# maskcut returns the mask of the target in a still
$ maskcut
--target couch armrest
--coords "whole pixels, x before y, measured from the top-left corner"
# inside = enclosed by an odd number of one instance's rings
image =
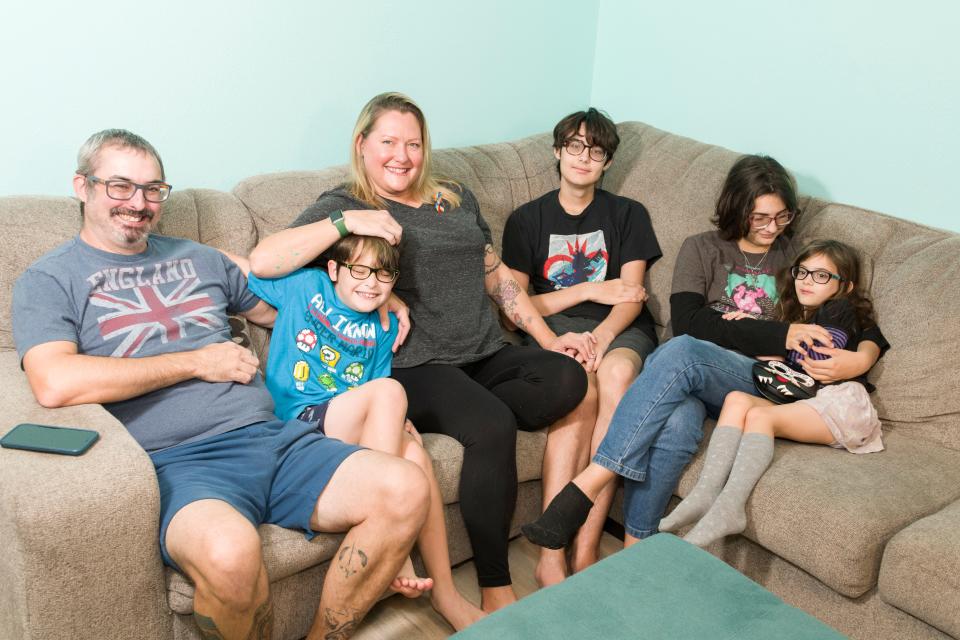
[[[0,637],[29,639],[50,638],[95,639],[137,637],[170,637],[172,625],[166,604],[162,565],[158,546],[159,492],[151,460],[120,424],[99,405],[84,405],[53,410],[45,409],[35,402],[15,352],[0,352],[0,387],[4,392],[0,436],[20,422],[82,427],[97,430],[101,438],[85,455],[74,457],[0,448],[0,584]]]

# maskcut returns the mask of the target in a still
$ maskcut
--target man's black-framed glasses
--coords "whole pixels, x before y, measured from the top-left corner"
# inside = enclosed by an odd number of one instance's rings
[[[94,183],[104,184],[107,196],[116,200],[126,201],[132,199],[135,195],[137,190],[142,190],[145,201],[156,203],[164,202],[169,196],[172,189],[171,185],[161,182],[156,182],[145,184],[140,184],[121,179],[101,179],[95,176],[87,175],[86,179]]]
[[[801,281],[806,279],[808,275],[812,277],[813,281],[818,284],[827,284],[831,279],[835,279],[840,282],[844,281],[842,277],[838,275],[822,269],[814,270],[809,270],[801,266],[795,266],[791,268],[790,273],[795,280]]]
[[[347,267],[352,277],[358,280],[365,280],[369,277],[371,273],[374,273],[377,280],[383,283],[390,283],[396,280],[399,274],[399,270],[394,270],[382,268],[375,269],[369,266],[360,264],[354,264],[343,262],[339,262],[340,265]]]
[[[748,216],[751,227],[755,229],[762,229],[767,227],[773,220],[779,228],[785,227],[791,223],[795,216],[795,212],[786,209],[774,215],[751,213]]]
[[[563,147],[572,155],[577,156],[581,155],[584,149],[588,149],[590,159],[597,162],[601,162],[605,160],[607,156],[607,151],[598,145],[588,145],[579,139],[571,138],[564,142]]]

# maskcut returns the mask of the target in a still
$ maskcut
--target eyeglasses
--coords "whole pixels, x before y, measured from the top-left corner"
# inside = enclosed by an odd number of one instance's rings
[[[366,265],[345,263],[340,261],[340,265],[347,267],[352,277],[358,280],[366,280],[374,272],[377,280],[383,283],[390,283],[396,280],[399,274],[399,270],[393,270],[381,268],[377,269]]]
[[[105,185],[106,195],[112,199],[126,201],[132,199],[135,195],[137,190],[142,190],[144,198],[147,202],[159,203],[167,200],[172,189],[171,185],[161,182],[142,184],[120,179],[112,179],[104,180],[94,176],[85,176],[86,179],[94,183],[99,183]]]
[[[795,215],[792,211],[785,210],[773,215],[752,213],[748,215],[748,219],[752,228],[757,229],[762,229],[768,227],[771,221],[775,222],[777,227],[781,228],[790,224]]]
[[[812,277],[813,281],[818,284],[827,284],[831,279],[835,279],[840,282],[845,281],[840,276],[825,270],[809,270],[801,266],[795,266],[791,268],[790,273],[795,280],[801,281],[806,279],[808,275]]]
[[[563,147],[572,155],[577,156],[581,155],[584,149],[589,149],[589,158],[597,162],[601,162],[605,160],[607,156],[607,151],[598,145],[588,145],[578,139],[572,138],[567,140],[563,143]]]

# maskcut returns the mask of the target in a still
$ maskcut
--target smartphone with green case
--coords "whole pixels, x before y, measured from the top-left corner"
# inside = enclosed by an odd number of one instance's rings
[[[91,447],[99,438],[99,434],[92,430],[25,423],[16,426],[0,439],[0,447],[75,456],[81,455]]]

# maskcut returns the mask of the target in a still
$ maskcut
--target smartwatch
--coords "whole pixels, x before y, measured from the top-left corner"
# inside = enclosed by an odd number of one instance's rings
[[[346,226],[342,210],[337,210],[330,213],[329,219],[338,231],[341,238],[342,238],[350,234],[350,232]]]

